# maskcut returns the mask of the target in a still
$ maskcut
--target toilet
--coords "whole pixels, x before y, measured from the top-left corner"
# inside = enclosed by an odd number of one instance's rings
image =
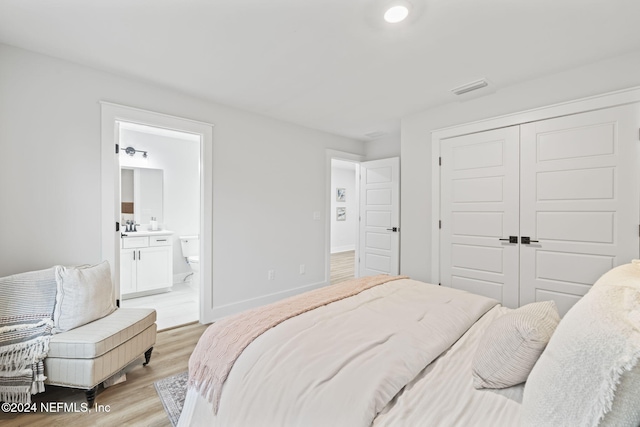
[[[180,236],[182,253],[185,259],[190,266],[192,271],[192,276],[190,282],[190,286],[195,289],[198,289],[200,280],[199,279],[199,236],[195,235],[191,235],[189,236]]]

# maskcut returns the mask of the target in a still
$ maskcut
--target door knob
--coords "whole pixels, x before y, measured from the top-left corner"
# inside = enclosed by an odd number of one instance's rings
[[[518,237],[516,236],[509,236],[509,238],[501,238],[498,240],[503,241],[507,241],[512,244],[517,244],[518,242]]]
[[[388,228],[387,231],[397,232],[399,231],[398,227],[391,227],[393,228]]]

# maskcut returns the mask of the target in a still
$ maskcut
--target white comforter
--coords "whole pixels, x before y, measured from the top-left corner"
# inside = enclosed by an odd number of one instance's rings
[[[180,420],[179,426],[369,426],[375,417],[403,387],[418,375],[420,371],[458,340],[473,323],[498,302],[492,299],[408,279],[403,279],[381,285],[351,297],[308,312],[286,321],[262,335],[246,348],[233,367],[223,388],[218,413],[214,415],[211,405],[194,390],[189,390]]]

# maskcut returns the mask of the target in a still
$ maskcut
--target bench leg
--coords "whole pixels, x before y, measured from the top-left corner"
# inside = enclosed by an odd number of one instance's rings
[[[151,356],[153,348],[152,346],[151,348],[147,350],[144,354],[145,358],[145,363],[144,361],[143,366],[145,366],[149,363]]]
[[[99,386],[96,386],[91,389],[85,391],[85,394],[86,398],[89,408],[93,408],[95,400],[98,387]]]

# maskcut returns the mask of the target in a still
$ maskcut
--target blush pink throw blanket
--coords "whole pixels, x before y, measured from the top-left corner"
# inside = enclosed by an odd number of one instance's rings
[[[199,393],[213,404],[214,412],[217,412],[223,386],[234,363],[248,345],[261,334],[290,318],[319,307],[357,294],[363,291],[390,281],[407,278],[406,276],[377,275],[360,278],[318,289],[288,298],[266,306],[260,307],[231,316],[214,323],[204,332],[189,360],[189,378],[188,385],[197,389]]]

